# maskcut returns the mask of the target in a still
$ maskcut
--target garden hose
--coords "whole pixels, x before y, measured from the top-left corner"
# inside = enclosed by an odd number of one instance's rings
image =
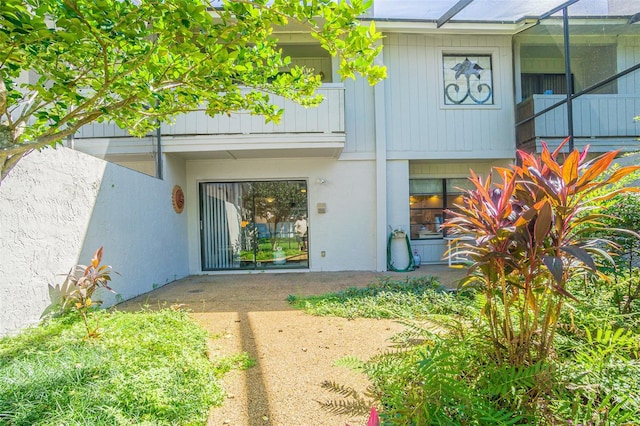
[[[387,252],[387,267],[389,271],[400,272],[409,272],[415,270],[415,263],[410,243],[409,236],[403,232],[406,243],[408,254],[409,261],[407,267],[404,269],[400,269],[394,266],[391,257],[391,244],[393,239],[396,232],[391,232],[388,239]]]

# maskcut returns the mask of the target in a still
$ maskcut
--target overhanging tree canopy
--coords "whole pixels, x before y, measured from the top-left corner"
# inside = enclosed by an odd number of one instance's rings
[[[1,181],[19,160],[32,150],[55,144],[90,122],[112,121],[135,136],[143,136],[156,127],[158,121],[169,121],[177,114],[203,109],[210,115],[242,111],[265,116],[267,120],[277,120],[282,111],[271,103],[269,95],[278,95],[309,106],[317,105],[322,99],[313,93],[321,83],[321,78],[310,69],[290,66],[290,73],[279,73],[281,68],[290,65],[290,59],[282,55],[274,29],[293,24],[302,25],[330,54],[340,59],[339,72],[343,78],[354,77],[356,72],[364,76],[373,84],[385,76],[385,68],[372,64],[381,47],[375,43],[382,37],[373,26],[363,27],[356,18],[370,5],[362,0],[245,0],[224,1],[221,8],[212,9],[210,0],[3,0],[0,4],[0,151]],[[24,82],[24,74],[31,72],[31,78]]]

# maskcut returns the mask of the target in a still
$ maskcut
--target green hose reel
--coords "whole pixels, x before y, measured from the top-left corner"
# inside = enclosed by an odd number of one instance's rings
[[[387,268],[389,271],[400,272],[407,272],[414,271],[416,267],[411,247],[409,236],[403,231],[396,230],[391,232],[388,239],[387,252]],[[407,249],[409,261],[407,267],[403,269],[396,267],[391,257],[391,248],[393,239],[403,238],[400,234],[403,234]]]

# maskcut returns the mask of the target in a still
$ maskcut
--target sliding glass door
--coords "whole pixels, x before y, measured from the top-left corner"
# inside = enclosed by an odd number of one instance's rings
[[[308,268],[308,231],[307,186],[305,181],[291,180],[287,181],[222,182],[209,182],[200,184],[201,261],[203,270],[223,270],[289,268]]]

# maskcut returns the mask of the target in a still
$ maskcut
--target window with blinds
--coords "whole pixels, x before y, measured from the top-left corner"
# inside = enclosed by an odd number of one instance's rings
[[[203,271],[220,270],[286,268],[308,267],[308,248],[307,185],[305,181],[254,181],[252,182],[206,182],[200,184],[200,224],[201,246],[201,266]],[[295,225],[304,221],[305,234],[297,235]]]

